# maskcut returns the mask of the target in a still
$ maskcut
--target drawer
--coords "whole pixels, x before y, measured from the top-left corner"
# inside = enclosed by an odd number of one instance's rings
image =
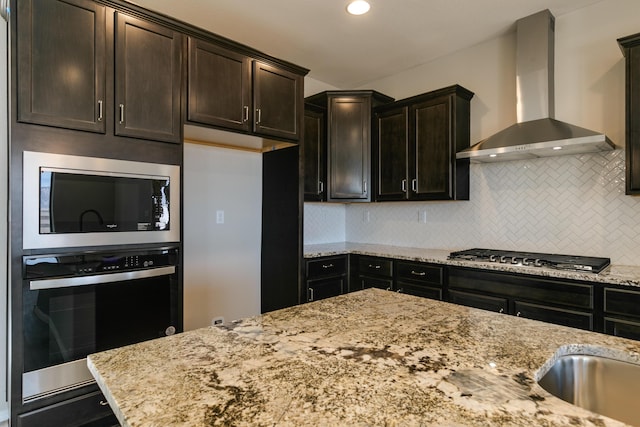
[[[449,301],[453,303],[500,313],[508,313],[508,300],[504,298],[489,296],[457,291],[453,290],[449,290]]]
[[[593,285],[550,279],[546,279],[523,275],[516,275],[459,268],[449,268],[448,283],[450,289],[467,290],[472,292],[492,294],[510,299],[515,298],[533,303],[560,305],[590,310],[594,307],[594,289]]]
[[[332,297],[337,296],[343,293],[345,289],[345,277],[337,277],[335,278],[329,278],[312,281],[307,281],[307,301],[309,302]]]
[[[399,279],[411,280],[436,285],[443,285],[443,267],[429,264],[421,263],[396,262],[396,277]]]
[[[40,427],[44,426],[55,427],[78,427],[86,425],[96,425],[107,426],[118,425],[117,419],[106,402],[106,400],[100,391],[97,391],[81,396],[30,412],[18,415],[17,422],[17,427]]]
[[[442,288],[435,286],[430,286],[422,284],[398,281],[396,284],[396,291],[398,292],[421,297],[426,298],[438,300],[442,300]]]
[[[606,313],[619,314],[626,316],[636,316],[640,317],[640,292],[611,288],[604,288],[604,310]]]
[[[368,256],[360,256],[358,263],[358,272],[361,274],[374,275],[378,276],[393,277],[392,260],[383,258],[372,257]]]
[[[347,255],[340,255],[342,256],[329,257],[325,257],[307,260],[306,265],[307,279],[312,279],[320,277],[335,276],[346,274],[347,270]]]

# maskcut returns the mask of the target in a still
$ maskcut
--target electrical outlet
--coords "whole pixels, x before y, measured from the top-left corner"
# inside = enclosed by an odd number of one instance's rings
[[[216,223],[219,224],[224,224],[224,211],[222,210],[217,210],[216,213]]]
[[[220,316],[218,317],[214,317],[211,322],[212,326],[220,326],[224,324],[224,317]]]
[[[369,212],[368,210],[363,213],[363,222],[368,223],[370,222],[370,210]]]
[[[418,221],[421,223],[427,224],[427,214],[426,210],[421,210],[420,212],[419,210]]]

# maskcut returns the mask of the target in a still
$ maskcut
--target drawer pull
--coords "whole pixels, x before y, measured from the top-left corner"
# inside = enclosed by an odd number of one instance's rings
[[[314,301],[314,292],[313,288],[309,288],[308,302],[310,302]]]
[[[402,293],[404,292],[403,288],[399,288],[401,289],[397,289],[396,292],[398,293]]]
[[[103,406],[107,406],[109,405],[107,401],[103,400],[100,400],[99,405]]]
[[[369,264],[369,266],[367,267],[375,269],[379,269],[382,267],[379,265],[375,265]]]
[[[521,316],[521,312],[517,312],[516,316],[519,317]]]
[[[422,271],[418,272],[419,271],[412,270],[411,273],[412,275],[419,276],[426,276],[426,272]]]
[[[500,308],[499,312],[501,315],[504,311],[504,309],[502,308]]]
[[[335,266],[332,263],[330,264],[324,264],[323,263],[322,268],[327,269],[332,268]]]

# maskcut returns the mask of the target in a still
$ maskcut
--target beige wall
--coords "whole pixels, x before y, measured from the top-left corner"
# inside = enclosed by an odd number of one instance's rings
[[[210,325],[213,317],[222,316],[227,321],[260,314],[260,256],[261,234],[262,178],[262,155],[257,153],[186,143],[184,147],[184,232],[183,236],[184,252],[184,315],[185,331]],[[219,209],[224,211],[224,224],[216,224],[216,213]]]

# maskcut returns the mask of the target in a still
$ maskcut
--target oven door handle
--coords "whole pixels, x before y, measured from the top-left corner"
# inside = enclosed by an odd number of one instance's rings
[[[34,280],[29,282],[30,290],[37,290],[62,288],[101,284],[126,281],[138,279],[170,275],[174,274],[176,270],[176,266],[167,266],[150,269],[112,273],[87,276]]]

